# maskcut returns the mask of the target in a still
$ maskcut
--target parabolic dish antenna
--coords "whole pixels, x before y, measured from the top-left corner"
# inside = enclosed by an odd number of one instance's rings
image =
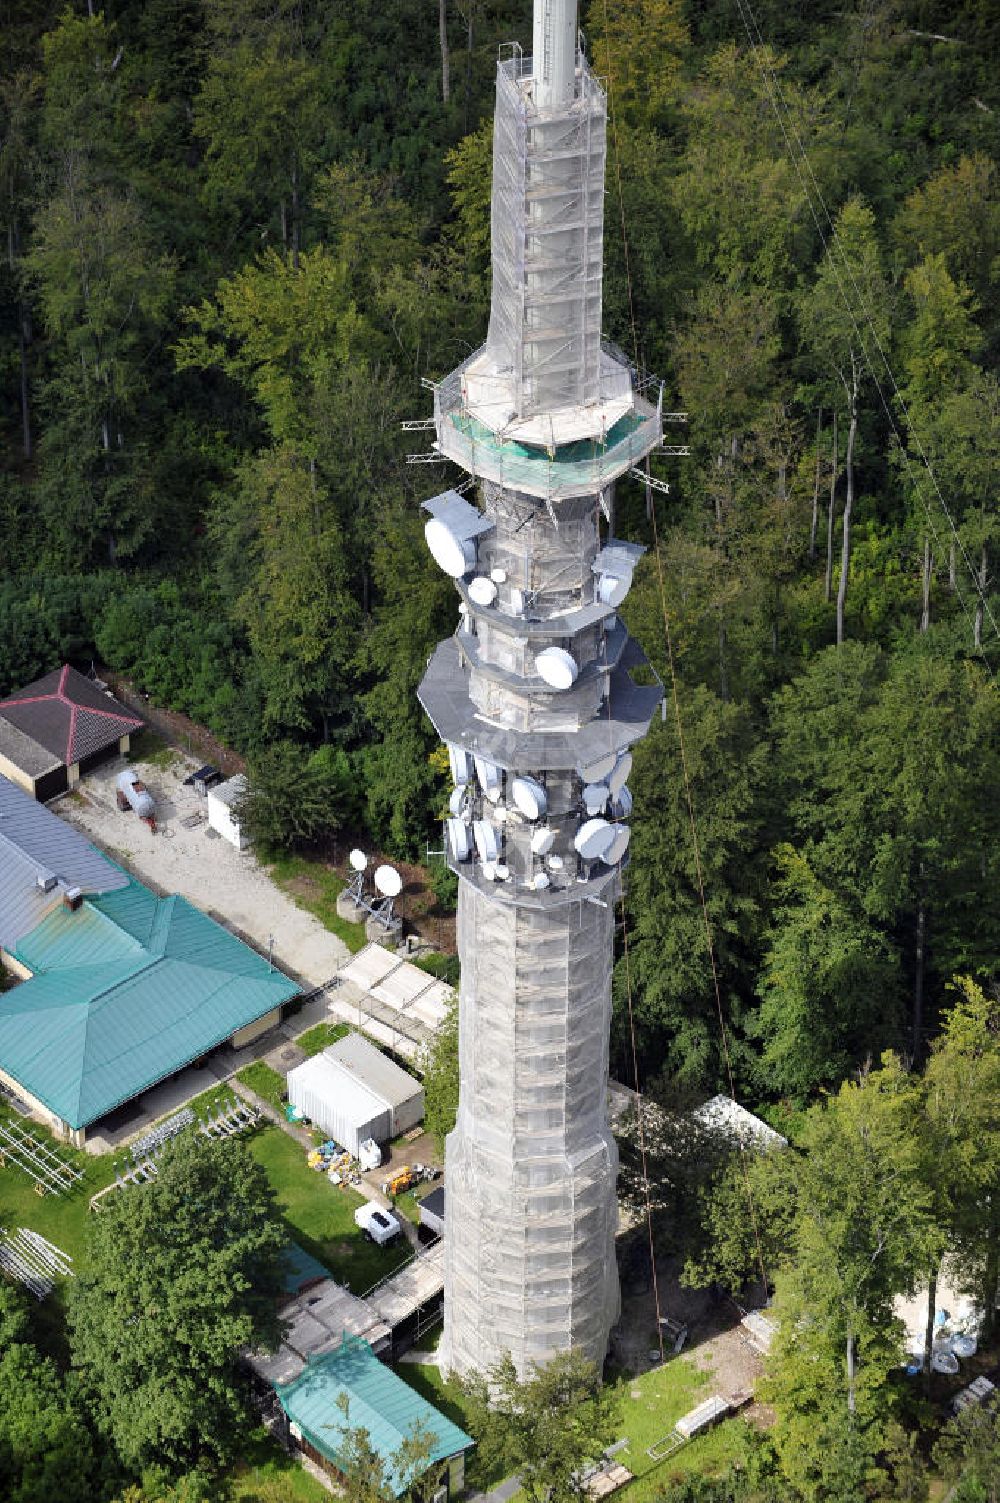
[[[600,817],[586,821],[579,829],[574,839],[574,846],[580,856],[585,860],[590,861],[603,858],[614,837],[614,826]]]
[[[472,538],[461,539],[439,518],[433,517],[425,525],[425,540],[434,560],[445,573],[454,578],[462,577],[476,566],[476,545]]]
[[[626,818],[630,816],[633,806],[633,797],[626,784],[621,789],[612,804],[612,809],[616,818]]]
[[[496,871],[496,866],[494,862],[483,860],[481,867],[482,875],[487,880],[491,881],[495,879]]]
[[[608,785],[613,795],[618,795],[626,783],[632,767],[633,759],[631,752],[625,750],[618,759],[608,779]]]
[[[373,878],[374,884],[378,892],[385,897],[394,898],[402,891],[403,881],[400,873],[391,865],[383,864],[376,868]]]
[[[583,790],[583,800],[588,815],[595,816],[603,812],[608,802],[609,792],[607,785],[601,782],[587,784]]]
[[[367,869],[368,859],[365,853],[358,848],[350,850],[349,858],[349,862],[352,869],[356,872],[360,873]]]
[[[535,657],[535,665],[538,675],[551,687],[558,690],[566,690],[572,687],[578,676],[579,671],[577,663],[568,651],[557,647],[547,647]]]
[[[550,871],[562,871],[564,867],[564,861],[559,855],[552,855],[548,857],[547,865]]]
[[[617,758],[617,754],[613,752],[592,763],[580,768],[581,775],[586,783],[596,783],[604,781],[614,768]]]
[[[622,824],[614,826],[614,835],[607,849],[604,854],[603,859],[609,866],[617,865],[622,859],[627,851],[630,839],[630,826]]]
[[[489,577],[480,575],[472,579],[468,587],[469,598],[478,606],[485,607],[492,605],[497,597],[497,586]]]
[[[468,827],[460,820],[452,818],[447,821],[447,834],[453,858],[458,862],[463,862],[468,859],[471,852],[471,845]]]
[[[527,777],[520,777],[513,780],[511,787],[511,795],[517,809],[530,820],[537,820],[545,815],[547,808],[547,795],[543,786],[535,780]]]
[[[495,829],[487,820],[475,821],[473,828],[475,843],[481,859],[483,863],[495,863],[499,855],[499,843]]]
[[[470,781],[472,770],[472,763],[468,754],[461,748],[450,744],[448,748],[450,768],[453,782],[458,786],[462,786]]]
[[[495,568],[491,570],[490,577],[493,582],[497,584],[505,583],[507,579],[507,572],[502,568]]]
[[[531,841],[531,849],[534,854],[541,856],[547,855],[555,842],[555,833],[551,828],[541,827],[532,834]]]
[[[478,756],[474,758],[477,777],[486,796],[495,802],[499,796],[500,782],[500,773],[497,766],[483,758]]]
[[[508,865],[497,861],[494,866],[494,876],[495,880],[504,882],[508,880],[510,875]]]
[[[450,813],[454,816],[460,815],[465,801],[466,793],[466,788],[463,786],[458,786],[453,791],[449,800],[449,807]]]
[[[542,891],[548,888],[550,884],[550,879],[546,872],[539,872],[532,878],[531,887],[536,891]]]
[[[601,603],[614,607],[622,603],[629,591],[632,581],[631,574],[620,576],[603,574],[599,576],[597,593]]]

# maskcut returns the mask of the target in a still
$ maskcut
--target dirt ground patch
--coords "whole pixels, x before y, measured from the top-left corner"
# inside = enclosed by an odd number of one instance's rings
[[[308,986],[329,981],[350,956],[345,944],[273,883],[252,852],[240,852],[207,827],[207,801],[182,781],[200,763],[181,752],[167,765],[113,758],[86,775],[74,795],[56,800],[56,811],[148,885],[163,894],[178,893],[220,921],[266,955],[272,942],[275,964]],[[132,766],[154,795],[158,827],[155,835],[133,814],[118,811],[115,799],[115,778],[126,765]]]

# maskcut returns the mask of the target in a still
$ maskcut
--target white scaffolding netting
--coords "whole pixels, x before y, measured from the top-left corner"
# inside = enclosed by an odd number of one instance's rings
[[[447,1147],[445,1363],[461,1371],[484,1370],[509,1350],[519,1369],[573,1346],[600,1363],[620,1305],[615,1255],[617,1154],[607,1120],[608,1037],[611,1000],[612,910],[578,901],[546,913],[495,903],[464,881],[460,889],[459,925],[462,974],[460,1013],[461,1108]]]

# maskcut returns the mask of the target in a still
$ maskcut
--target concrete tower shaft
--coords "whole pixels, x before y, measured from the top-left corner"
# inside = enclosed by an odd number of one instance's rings
[[[450,863],[459,876],[460,1106],[446,1152],[445,1319],[440,1361],[462,1373],[487,1369],[509,1351],[520,1372],[571,1347],[601,1362],[617,1312],[615,1145],[607,1122],[607,1079],[615,905],[628,841],[630,747],[643,735],[662,697],[659,685],[636,681],[632,671],[648,664],[616,614],[642,549],[602,535],[609,486],[662,441],[660,410],[639,397],[625,359],[600,343],[606,100],[577,46],[576,5],[565,0],[536,0],[533,59],[514,52],[498,66],[493,193],[493,288],[488,343],[435,389],[436,448],[479,481],[479,508],[453,490],[426,501],[428,545],[459,591],[459,628],[436,649],[418,692],[449,752],[454,786],[446,829]]]

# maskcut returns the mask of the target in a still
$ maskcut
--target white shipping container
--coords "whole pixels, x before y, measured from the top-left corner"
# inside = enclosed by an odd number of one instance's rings
[[[297,1107],[330,1137],[357,1158],[362,1143],[369,1138],[384,1143],[391,1135],[391,1109],[385,1102],[357,1080],[338,1068],[321,1052],[290,1071],[287,1078],[288,1097],[291,1104]]]

